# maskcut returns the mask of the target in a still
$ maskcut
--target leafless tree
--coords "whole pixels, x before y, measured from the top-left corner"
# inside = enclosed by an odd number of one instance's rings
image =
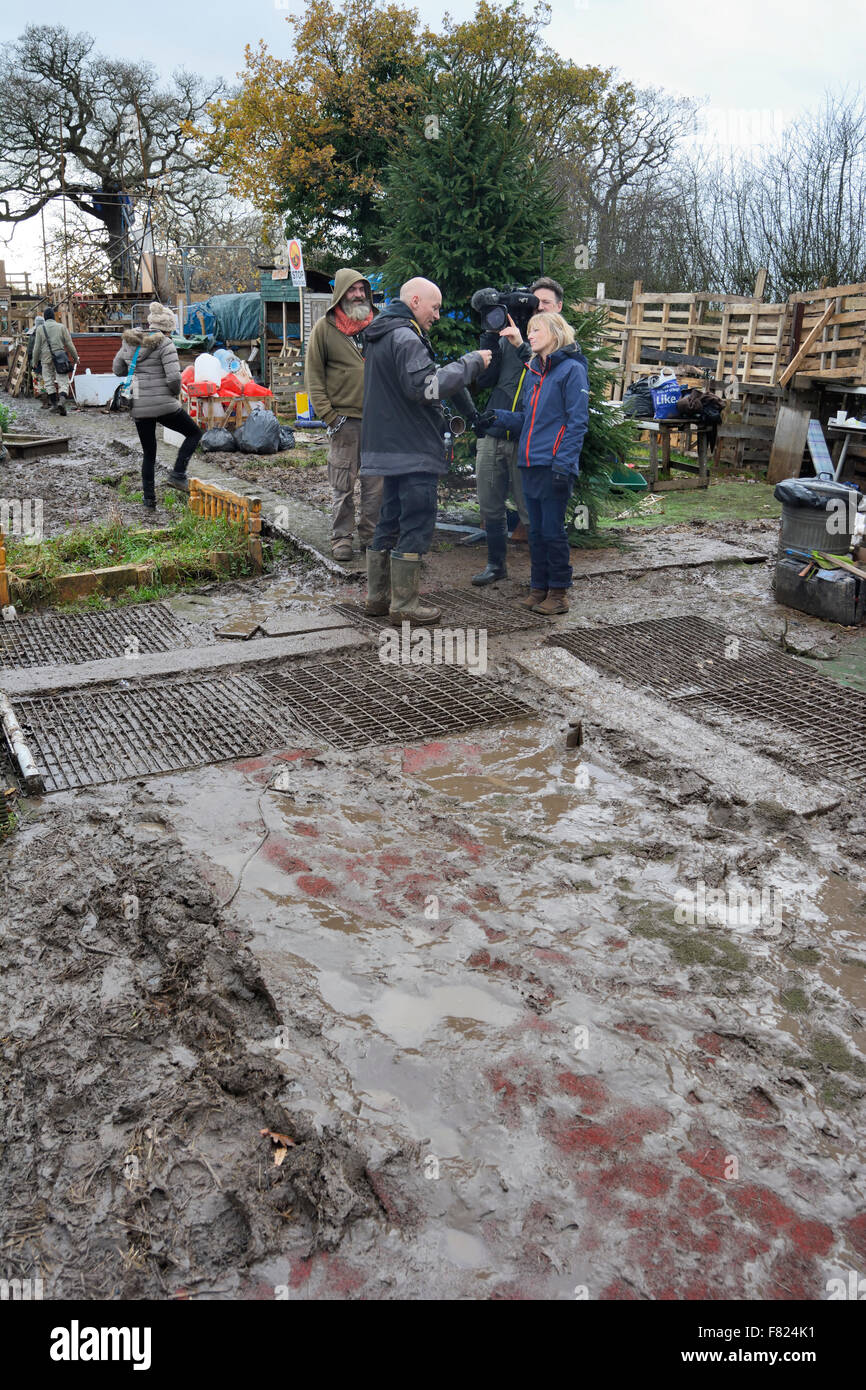
[[[193,74],[177,70],[168,86],[160,87],[155,69],[149,63],[116,61],[94,52],[94,39],[86,33],[74,34],[61,26],[30,25],[19,40],[4,45],[0,57],[0,222],[17,223],[31,219],[52,201],[65,197],[104,228],[104,245],[118,282],[129,269],[128,211],[154,193],[182,207],[188,179],[203,167],[184,131],[185,123],[201,120],[207,104],[224,91],[222,82],[207,83]]]

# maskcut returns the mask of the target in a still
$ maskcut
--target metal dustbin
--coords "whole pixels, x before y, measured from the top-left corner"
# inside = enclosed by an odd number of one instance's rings
[[[782,504],[779,555],[784,556],[787,547],[807,551],[817,550],[835,554],[845,554],[850,548],[854,516],[858,500],[858,492],[836,482],[797,478],[784,480],[775,486],[774,495]]]

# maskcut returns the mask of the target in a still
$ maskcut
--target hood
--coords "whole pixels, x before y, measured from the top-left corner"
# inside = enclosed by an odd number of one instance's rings
[[[341,268],[336,272],[334,280],[334,289],[332,299],[328,307],[328,311],[333,310],[340,301],[350,286],[359,280],[363,280],[366,287],[367,298],[371,308],[373,307],[371,285],[361,272],[351,268]]]
[[[379,313],[365,331],[365,337],[367,341],[377,340],[398,327],[414,324],[423,338],[424,336],[416,322],[409,307],[400,299],[392,299]]]
[[[123,336],[123,342],[134,348],[139,347],[147,351],[153,350],[166,340],[166,335],[158,331],[153,331],[143,328],[124,329]]]

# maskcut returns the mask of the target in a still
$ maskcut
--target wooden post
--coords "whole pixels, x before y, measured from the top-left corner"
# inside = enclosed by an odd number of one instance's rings
[[[261,536],[261,499],[257,497],[248,497],[247,502],[247,521],[249,532],[249,552],[256,572],[261,572],[263,565],[263,560]]]
[[[760,301],[763,300],[768,272],[768,268],[762,267],[757,273],[753,294],[755,299]]]
[[[789,401],[780,403],[767,473],[767,483],[776,483],[786,478],[799,476],[801,469],[804,450],[806,446],[810,412],[809,406],[794,397]]]
[[[0,606],[7,607],[11,602],[8,574],[6,568],[6,560],[5,539],[2,530],[0,530]]]

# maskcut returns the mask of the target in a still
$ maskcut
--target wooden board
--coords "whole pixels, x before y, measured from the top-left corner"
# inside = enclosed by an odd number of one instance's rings
[[[796,402],[780,404],[777,417],[767,476],[767,482],[775,483],[787,478],[800,476],[804,450],[806,446],[810,414],[808,406]]]

